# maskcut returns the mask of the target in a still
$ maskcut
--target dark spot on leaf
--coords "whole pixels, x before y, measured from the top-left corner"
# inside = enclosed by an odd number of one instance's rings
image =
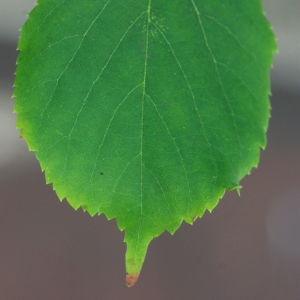
[[[103,176],[104,176],[104,172],[100,172],[100,175]]]

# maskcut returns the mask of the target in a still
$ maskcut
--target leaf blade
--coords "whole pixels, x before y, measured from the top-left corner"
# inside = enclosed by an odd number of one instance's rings
[[[237,4],[231,1],[177,0],[160,2],[156,1],[88,1],[83,4],[75,1],[49,1],[43,0],[34,10],[24,27],[19,46],[21,50],[16,80],[16,100],[15,109],[18,114],[17,124],[31,149],[35,151],[46,176],[47,183],[52,183],[60,199],[66,198],[74,208],[82,207],[91,214],[105,213],[108,218],[116,218],[120,229],[125,230],[127,273],[139,274],[150,241],[164,231],[175,232],[182,221],[193,222],[194,217],[202,215],[206,209],[212,210],[226,190],[239,186],[239,182],[258,162],[260,148],[266,146],[265,134],[269,117],[269,85],[268,72],[276,46],[270,28],[263,15],[260,1],[246,1]],[[120,10],[122,4],[131,9]]]

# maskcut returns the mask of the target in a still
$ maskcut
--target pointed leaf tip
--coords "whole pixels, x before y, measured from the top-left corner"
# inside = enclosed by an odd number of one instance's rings
[[[130,287],[134,285],[138,279],[146,256],[147,250],[149,243],[149,241],[138,241],[138,235],[132,234],[132,232],[126,232],[125,239],[127,245],[126,254],[126,282],[128,287]]]
[[[140,273],[135,273],[131,274],[126,274],[126,283],[127,287],[131,287],[135,285],[138,280]]]

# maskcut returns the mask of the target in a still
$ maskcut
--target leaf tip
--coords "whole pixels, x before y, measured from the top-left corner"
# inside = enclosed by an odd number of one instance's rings
[[[127,287],[131,287],[135,285],[138,280],[140,273],[134,273],[130,274],[126,274],[126,283]]]

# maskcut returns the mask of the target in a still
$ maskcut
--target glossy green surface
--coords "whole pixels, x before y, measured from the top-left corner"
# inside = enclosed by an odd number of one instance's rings
[[[109,218],[116,218],[119,228],[125,231],[125,240],[127,244],[126,263],[128,273],[139,273],[150,241],[164,231],[175,232],[183,220],[192,223],[194,218],[214,208],[226,190],[239,187],[239,182],[258,163],[260,149],[266,145],[266,132],[269,116],[269,69],[276,46],[268,23],[263,15],[260,0],[117,0],[40,0],[23,28],[19,44],[21,52],[18,61],[15,95],[16,99],[15,110],[18,114],[17,125],[30,148],[36,155],[45,173],[47,182],[52,184],[59,198],[66,198],[74,208],[82,207],[92,215],[103,213]]]

